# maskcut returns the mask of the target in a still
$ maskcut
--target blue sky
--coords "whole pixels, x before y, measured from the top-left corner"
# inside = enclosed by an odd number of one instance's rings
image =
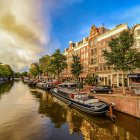
[[[68,0],[59,0],[59,3],[57,2],[58,0],[51,0],[54,2],[49,5],[52,9],[53,10],[48,10],[48,7],[46,7],[47,3],[47,1],[44,7],[44,17],[46,21],[48,18],[48,14],[47,16],[45,15],[49,13],[50,22],[51,26],[50,37],[51,38],[50,42],[47,47],[47,48],[51,48],[53,50],[57,48],[60,48],[63,52],[64,48],[68,47],[69,43],[70,40],[75,41],[79,41],[84,37],[88,36],[91,25],[95,24],[96,26],[100,26],[104,23],[106,27],[111,29],[112,28],[118,24],[124,23],[128,23],[130,27],[137,23],[140,23],[140,1],[138,0],[131,1],[125,0],[90,0],[69,0],[69,2],[65,2]]]

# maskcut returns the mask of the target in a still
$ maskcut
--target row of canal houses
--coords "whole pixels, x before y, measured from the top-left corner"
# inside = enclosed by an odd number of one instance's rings
[[[72,74],[71,73],[71,68],[70,66],[72,62],[72,54],[76,54],[81,57],[80,58],[84,68],[82,73],[79,78],[80,81],[84,81],[88,74],[93,75],[98,75],[100,84],[103,85],[109,85],[115,87],[121,87],[122,85],[122,75],[121,71],[115,71],[110,67],[105,64],[105,60],[102,54],[104,54],[101,52],[105,49],[109,49],[108,45],[108,41],[120,35],[121,32],[125,30],[131,30],[134,34],[135,41],[134,46],[139,52],[140,50],[140,24],[137,24],[130,29],[127,24],[121,24],[119,25],[118,25],[114,28],[110,30],[104,27],[105,26],[97,27],[94,25],[91,27],[89,36],[85,38],[84,38],[79,42],[74,42],[70,41],[69,43],[69,47],[64,50],[63,54],[67,57],[67,61],[68,67],[61,74],[61,78],[64,80],[72,80],[73,78]],[[131,72],[125,73],[125,85],[130,87],[131,86],[140,86],[140,70],[138,69],[133,72],[132,74]]]

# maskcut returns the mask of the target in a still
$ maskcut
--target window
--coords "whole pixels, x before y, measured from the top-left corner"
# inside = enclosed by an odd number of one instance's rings
[[[93,57],[91,60],[91,65],[93,65]]]
[[[97,63],[97,59],[95,57],[93,60],[93,64],[96,64]]]
[[[97,53],[97,49],[95,47],[93,50],[93,54],[96,55]]]
[[[93,41],[90,42],[90,47],[94,46],[93,45]]]
[[[102,71],[102,64],[100,67],[100,71]]]
[[[137,31],[137,35],[140,35],[140,29],[138,30]]]
[[[108,66],[108,70],[110,70],[110,66]]]
[[[107,71],[106,70],[106,65],[103,65],[103,70]]]
[[[94,51],[93,53],[93,49],[91,49],[91,55],[93,55]]]
[[[96,58],[92,58],[91,61],[91,65],[93,65],[97,64],[97,59]]]
[[[96,55],[97,53],[97,49],[95,48],[93,49],[91,49],[91,55]]]
[[[95,71],[97,72],[98,71],[98,67],[95,67]]]

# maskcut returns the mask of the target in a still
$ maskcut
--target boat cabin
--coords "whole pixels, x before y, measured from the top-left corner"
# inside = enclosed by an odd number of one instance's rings
[[[72,90],[72,89],[76,89],[77,85],[76,83],[61,83],[63,84],[59,84],[58,87],[65,88]]]

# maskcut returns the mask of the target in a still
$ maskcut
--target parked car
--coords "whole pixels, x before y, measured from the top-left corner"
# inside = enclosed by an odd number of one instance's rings
[[[100,86],[96,87],[93,87],[91,90],[91,92],[96,93],[107,93],[111,94],[113,91],[113,89],[109,86]]]

